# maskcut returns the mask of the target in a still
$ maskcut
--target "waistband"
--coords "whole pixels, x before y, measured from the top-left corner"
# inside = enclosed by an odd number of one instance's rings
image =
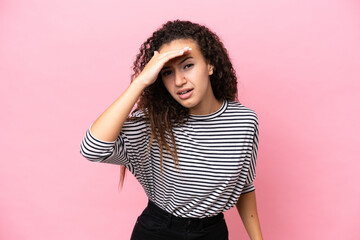
[[[153,216],[154,214],[157,218],[161,218],[164,221],[168,221],[169,227],[173,228],[182,229],[186,228],[197,229],[205,228],[206,227],[216,223],[221,220],[224,219],[224,215],[222,212],[218,214],[215,216],[200,218],[194,218],[178,217],[164,210],[159,207],[153,202],[150,200],[148,200],[148,204],[146,209],[143,211],[149,211]]]

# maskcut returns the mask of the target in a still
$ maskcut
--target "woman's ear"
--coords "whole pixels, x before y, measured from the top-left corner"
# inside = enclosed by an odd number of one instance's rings
[[[212,65],[208,64],[208,72],[210,76],[211,74],[212,76],[213,72],[214,67]]]

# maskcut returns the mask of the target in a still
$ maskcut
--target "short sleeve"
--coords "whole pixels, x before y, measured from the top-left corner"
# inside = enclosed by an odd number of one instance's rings
[[[256,116],[256,119],[254,123],[254,128],[253,141],[252,146],[251,155],[248,172],[246,179],[245,184],[241,193],[242,194],[250,192],[255,190],[255,188],[253,182],[256,176],[256,168],[257,156],[259,139],[258,121]]]
[[[143,120],[142,116],[138,111],[130,115],[131,119],[125,122],[119,135],[115,141],[109,142],[103,141],[94,137],[91,132],[92,123],[86,132],[86,133],[81,143],[80,149],[80,153],[87,159],[94,162],[110,163],[112,164],[123,165],[127,167],[131,170],[137,162],[144,158],[148,143],[148,131],[146,122]]]

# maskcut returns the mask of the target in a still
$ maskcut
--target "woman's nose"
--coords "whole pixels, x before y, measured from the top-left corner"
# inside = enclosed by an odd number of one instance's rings
[[[184,75],[180,73],[177,73],[175,77],[175,85],[178,86],[182,86],[185,82],[186,84],[186,79]]]

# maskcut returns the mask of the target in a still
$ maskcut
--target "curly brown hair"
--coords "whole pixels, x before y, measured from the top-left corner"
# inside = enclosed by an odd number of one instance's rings
[[[229,58],[227,50],[224,46],[219,37],[205,26],[188,21],[182,21],[178,19],[173,21],[169,21],[164,24],[151,35],[141,46],[133,65],[133,73],[131,77],[131,82],[139,75],[153,56],[155,51],[159,51],[162,45],[169,43],[174,40],[183,39],[189,39],[194,40],[203,56],[213,67],[213,73],[210,77],[211,86],[213,90],[214,95],[217,100],[238,100],[237,95],[237,80],[236,73]],[[174,160],[175,166],[179,164],[174,136],[172,128],[185,122],[188,118],[189,114],[188,109],[179,104],[170,94],[165,87],[159,74],[155,82],[144,89],[137,103],[137,107],[134,111],[142,110],[145,115],[145,119],[150,122],[151,130],[150,147],[154,138],[160,146],[160,157],[161,175],[163,167],[163,159],[162,159],[164,147],[170,152]],[[123,186],[124,179],[126,170],[125,166],[121,166],[120,180],[119,185]],[[129,117],[128,120],[133,120]]]

